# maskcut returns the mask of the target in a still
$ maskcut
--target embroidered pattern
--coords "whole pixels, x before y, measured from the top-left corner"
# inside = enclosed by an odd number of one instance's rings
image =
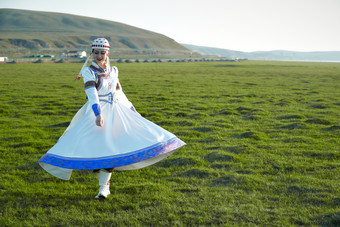
[[[105,74],[101,75],[97,74],[96,77],[97,78],[96,89],[99,90],[101,88],[102,82],[103,77],[105,77]]]
[[[110,92],[105,95],[98,95],[99,99],[99,101],[107,102],[108,103],[112,104],[113,102],[113,94]]]
[[[104,72],[104,71],[101,67],[97,66],[100,68],[96,68],[94,65],[90,65],[89,68],[93,70],[91,71],[98,72]]]
[[[104,77],[105,78],[108,79],[110,76],[111,71],[112,73],[112,68],[110,68],[109,72],[105,72],[105,70],[99,66],[98,66],[99,68],[93,65],[90,65],[89,68],[95,76],[96,77],[96,81],[95,85],[97,90],[101,90],[100,89],[102,85],[102,81]]]
[[[86,89],[90,87],[95,87],[96,85],[95,81],[90,81],[86,82],[84,86],[85,86],[85,90]]]
[[[135,110],[134,106],[130,106],[132,107],[130,108],[132,111],[137,113],[136,108]]]
[[[113,168],[128,165],[146,160],[172,151],[176,150],[185,145],[185,143],[181,140],[175,137],[167,141],[155,144],[149,147],[128,153],[98,158],[70,158],[52,154],[47,153],[38,161],[49,164],[63,168],[72,169],[100,169]]]

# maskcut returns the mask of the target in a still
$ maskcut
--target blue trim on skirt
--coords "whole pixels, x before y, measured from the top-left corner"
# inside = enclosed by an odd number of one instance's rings
[[[48,164],[63,168],[70,169],[98,169],[113,168],[132,164],[140,162],[148,159],[153,158],[177,149],[178,149],[186,144],[181,140],[175,137],[167,141],[155,144],[146,148],[135,151],[122,154],[115,155],[97,158],[74,158],[66,157],[47,153],[38,161]]]

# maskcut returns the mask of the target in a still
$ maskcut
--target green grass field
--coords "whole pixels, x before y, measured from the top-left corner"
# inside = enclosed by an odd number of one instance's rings
[[[187,146],[155,165],[139,170],[113,173],[111,184],[111,194],[105,202],[93,199],[98,189],[96,176],[90,171],[74,171],[70,181],[63,181],[50,175],[39,167],[36,161],[54,145],[76,112],[86,101],[82,82],[74,81],[74,77],[80,71],[81,64],[11,64],[0,65],[0,153],[0,226],[228,226],[232,225],[241,226],[340,226],[340,220],[340,67],[340,63],[310,63],[245,61],[237,62],[117,64],[124,92],[143,116],[170,131],[186,142]]]

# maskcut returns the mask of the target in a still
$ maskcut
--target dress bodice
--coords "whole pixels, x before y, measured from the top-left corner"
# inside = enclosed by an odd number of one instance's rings
[[[113,93],[115,93],[118,81],[118,71],[116,67],[111,67],[107,69],[109,70],[103,71],[93,66],[89,66],[90,70],[93,74],[95,79],[95,86],[99,95],[105,95],[109,93],[115,94]]]

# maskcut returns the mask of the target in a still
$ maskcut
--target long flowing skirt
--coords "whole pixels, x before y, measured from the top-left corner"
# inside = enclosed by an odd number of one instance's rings
[[[95,117],[88,103],[83,106],[74,117],[65,132],[55,145],[39,160],[39,164],[48,172],[55,176],[65,180],[69,180],[73,169],[100,169],[113,168],[117,170],[129,170],[142,168],[155,163],[165,158],[178,149],[186,144],[173,134],[139,115],[120,102],[114,102],[112,103],[102,103],[101,106],[104,123],[103,127],[96,126],[95,121]]]

